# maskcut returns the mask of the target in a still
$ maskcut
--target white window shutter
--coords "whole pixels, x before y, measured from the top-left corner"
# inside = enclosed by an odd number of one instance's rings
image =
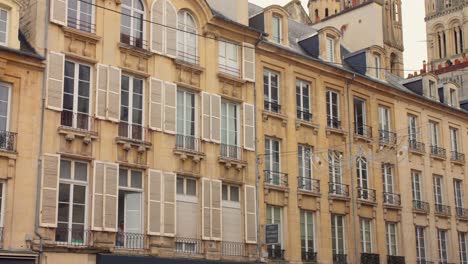
[[[165,39],[166,43],[165,47],[165,52],[167,56],[174,58],[177,56],[177,29],[178,23],[177,18],[178,20],[177,12],[175,8],[169,0],[166,0],[165,5],[165,23],[166,27],[165,28],[166,34]]]
[[[176,232],[176,174],[171,172],[163,172],[164,189],[163,192],[164,204],[163,215],[164,213],[163,222],[163,235],[166,236],[174,237]]]
[[[257,243],[257,236],[256,213],[257,215],[256,208],[256,188],[253,186],[245,185],[244,190],[245,200],[244,198],[245,206],[245,237],[246,243]]]
[[[158,131],[162,131],[163,115],[163,81],[155,78],[150,78],[150,102],[149,121],[149,125],[150,129],[156,130]]]
[[[111,232],[117,232],[118,224],[117,225],[118,211],[118,195],[119,165],[114,163],[106,163],[105,169],[104,196],[104,213],[103,222],[104,220],[103,230]]]
[[[219,95],[211,94],[211,141],[216,143],[220,143],[221,137],[221,98]]]
[[[51,0],[50,5],[50,21],[59,25],[66,26],[68,13],[68,8],[67,6],[68,0]]]
[[[92,217],[91,224],[92,230],[101,231],[103,230],[103,221],[104,213],[103,215],[104,201],[104,193],[105,167],[105,163],[100,161],[94,161],[93,166],[93,186],[92,209]]]
[[[177,110],[176,112],[177,102],[177,85],[173,83],[167,82],[165,82],[164,85],[164,132],[172,134],[175,134],[176,130],[176,118]]]
[[[244,134],[244,148],[251,151],[255,151],[255,120],[254,116],[255,114],[255,110],[254,105],[245,103],[243,105],[243,112]]]
[[[211,220],[212,223],[211,228],[211,234],[212,240],[218,240],[220,241],[222,237],[222,211],[221,207],[222,187],[221,189],[222,184],[221,181],[217,180],[212,180],[211,183]]]
[[[59,182],[60,160],[60,156],[55,154],[44,154],[43,157],[42,173],[41,186],[41,197],[40,226],[45,227],[57,227],[58,203],[58,190]]]
[[[107,90],[107,118],[111,121],[115,122],[119,122],[120,118],[120,105],[121,101],[120,97],[121,85],[121,70],[118,68],[110,66],[109,71],[108,78],[109,78]]]
[[[211,97],[210,93],[202,92],[202,139],[206,141],[210,141],[211,139]]]
[[[163,187],[162,180],[162,172],[157,170],[149,170],[148,179],[148,235],[161,235],[162,217],[161,208],[162,210],[162,196],[163,192],[162,185]]]
[[[211,238],[211,182],[210,180],[206,178],[202,178],[202,239],[205,240],[210,240]]]
[[[65,55],[60,53],[54,52],[49,52],[48,57],[47,87],[47,108],[58,111],[62,111],[63,101],[64,75]]]
[[[151,14],[150,33],[150,48],[153,53],[163,54],[164,49],[164,45],[165,29],[163,25],[164,23],[164,4],[166,0],[157,0],[152,3],[151,9]]]
[[[107,113],[107,94],[108,80],[109,82],[108,76],[109,72],[108,67],[107,65],[99,64],[97,66],[97,79],[96,84],[97,82],[96,95],[96,117],[100,119],[106,119]]]
[[[243,57],[243,79],[248,81],[255,82],[255,69],[256,71],[255,64],[255,46],[247,43],[243,43],[243,47],[242,51]]]

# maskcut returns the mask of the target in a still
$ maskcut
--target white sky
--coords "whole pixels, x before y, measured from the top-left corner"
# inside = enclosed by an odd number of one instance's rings
[[[422,68],[422,61],[427,59],[426,44],[426,34],[424,18],[425,13],[424,6],[424,0],[402,0],[403,29],[405,50],[404,52],[405,76],[414,71]],[[248,1],[263,7],[273,4],[284,5],[291,0],[250,0]],[[308,0],[300,0],[308,13],[307,4]]]

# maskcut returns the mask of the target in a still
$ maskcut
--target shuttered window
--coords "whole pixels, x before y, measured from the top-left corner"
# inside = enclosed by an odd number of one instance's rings
[[[182,10],[178,12],[178,32],[177,55],[178,59],[194,64],[199,64],[198,50],[197,35],[197,25],[194,18],[192,14],[186,10]]]
[[[254,151],[256,146],[255,145],[256,138],[255,135],[255,108],[253,104],[249,104],[245,103],[243,104],[243,108],[244,140],[244,148],[251,151]]]
[[[94,1],[92,0],[65,0],[69,2],[67,6],[68,7],[67,14],[67,26],[73,28],[81,30],[86,32],[95,33],[94,16],[94,7],[93,9]]]
[[[44,154],[43,157],[42,175],[41,184],[41,204],[40,225],[43,227],[57,227],[57,220],[58,208],[57,204],[58,198],[59,175],[60,167],[60,156],[55,154]]]
[[[63,97],[64,75],[64,67],[65,55],[60,53],[54,52],[49,52],[47,60],[48,65],[47,68],[48,73],[47,76],[47,108],[58,111],[62,111]]]
[[[197,180],[193,178],[181,176],[177,176],[176,192],[177,206],[177,217],[176,250],[180,252],[187,252],[191,253],[196,251],[195,249],[199,246],[197,242],[199,238],[199,206],[197,186]],[[186,219],[192,219],[189,221]]]
[[[8,33],[9,27],[8,18],[9,14],[8,10],[1,8],[0,9],[0,45],[7,45],[8,41]]]
[[[222,235],[224,244],[222,250],[224,254],[229,255],[234,255],[239,256],[243,254],[243,247],[241,246],[242,238],[242,219],[240,201],[240,187],[235,185],[227,184],[222,184],[222,217],[223,233]]]
[[[140,48],[147,48],[144,40],[144,23],[145,15],[144,4],[139,0],[123,0],[122,3],[121,27],[120,40],[123,43],[134,46]]]
[[[143,115],[144,81],[141,79],[131,76],[126,75],[122,75],[121,80],[121,91],[120,114],[119,132],[119,136],[139,140],[143,140],[144,136],[143,123]]]

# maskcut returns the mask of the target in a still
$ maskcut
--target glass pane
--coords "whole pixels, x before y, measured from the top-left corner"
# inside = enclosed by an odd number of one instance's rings
[[[127,169],[120,169],[119,172],[119,186],[127,187],[128,185],[128,173]]]
[[[133,171],[132,169],[131,174],[131,187],[136,188],[142,188],[142,172],[140,171]]]
[[[59,201],[58,208],[58,221],[63,222],[68,222],[69,220],[69,204],[67,203],[60,203]]]
[[[61,160],[60,165],[60,178],[67,179],[71,179],[71,162],[67,160]]]
[[[196,180],[191,179],[187,179],[186,182],[187,193],[186,193],[187,195],[196,196]]]
[[[180,177],[178,177],[177,180],[177,194],[184,194],[184,189],[183,187],[184,183],[184,179]]]
[[[73,203],[84,204],[85,204],[86,198],[86,186],[76,185],[74,185],[73,199]]]
[[[74,176],[75,180],[86,181],[87,181],[87,179],[88,167],[86,163],[76,162],[75,163],[75,174]]]
[[[85,206],[83,205],[75,205],[77,204],[73,205],[73,223],[84,223],[85,219]]]
[[[226,185],[222,185],[222,200],[228,200],[228,186]]]
[[[230,189],[231,193],[230,191],[231,197],[231,201],[238,202],[239,200],[239,187],[233,186],[231,186]]]
[[[71,243],[76,244],[80,244],[84,243],[84,225],[78,224],[73,224],[72,226]]]

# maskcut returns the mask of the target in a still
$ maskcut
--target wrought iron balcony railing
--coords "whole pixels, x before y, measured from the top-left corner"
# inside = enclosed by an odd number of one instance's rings
[[[17,133],[15,133],[7,131],[1,131],[0,129],[0,150],[10,151],[12,152],[16,151]]]
[[[265,99],[264,104],[264,109],[267,111],[276,113],[280,113],[281,111],[281,106],[278,102],[266,101]]]
[[[372,189],[360,188],[359,186],[357,189],[357,195],[358,199],[365,201],[372,202],[376,202],[376,191]]]
[[[424,259],[417,259],[416,262],[416,264],[434,264],[434,263],[433,261],[429,261]]]
[[[237,160],[243,160],[242,152],[242,148],[234,145],[220,144],[220,156],[223,158]]]
[[[302,120],[304,121],[308,121],[308,122],[312,120],[313,116],[314,115],[307,110],[309,109],[301,109],[303,110],[297,109],[297,118]]]
[[[176,147],[174,147],[178,150],[196,152],[202,152],[201,144],[201,140],[198,138],[193,136],[189,136],[177,134],[176,137]]]
[[[141,233],[117,232],[116,237],[116,241],[115,246],[116,248],[135,249],[144,249],[145,245],[146,235]]]
[[[389,131],[385,130],[379,130],[379,139],[381,144],[396,144],[397,142],[397,134],[394,132]]]
[[[400,194],[399,194],[384,192],[383,195],[384,204],[388,205],[399,206],[401,205],[401,198]]]
[[[96,29],[96,25],[93,23],[88,22],[83,19],[77,19],[70,16],[68,16],[67,21],[67,26],[71,28],[77,29],[85,32],[92,33],[94,34]],[[91,5],[91,4],[92,3],[88,4]],[[91,8],[91,7],[92,6],[88,7]],[[85,2],[84,0],[83,3]]]
[[[308,178],[306,177],[298,177],[298,189],[301,190],[312,192],[318,194],[320,193],[320,180]]]
[[[341,122],[337,117],[333,117],[329,116],[327,118],[327,127],[330,128],[337,129],[341,129]]]
[[[301,252],[302,261],[305,262],[313,262],[313,263],[317,262],[317,252],[309,251],[305,251],[304,248]]]
[[[75,247],[83,247],[90,246],[89,242],[91,237],[92,233],[90,230],[86,230],[82,228],[56,228],[55,233],[55,241],[57,245]]]
[[[403,256],[394,256],[388,255],[387,258],[387,264],[403,264],[407,263],[405,261],[405,257]]]
[[[372,128],[373,127],[362,124],[356,124],[355,122],[354,127],[354,135],[356,136],[368,138],[372,138]]]
[[[67,110],[63,109],[61,113],[61,126],[75,129],[85,131],[93,131],[94,127],[94,118],[92,118],[89,114],[83,113],[76,113],[72,111]]]
[[[345,254],[335,254],[334,252],[333,257],[333,264],[347,264],[347,255]]]
[[[465,160],[465,154],[457,152],[458,151],[452,151],[451,154],[451,161],[459,162],[463,162],[464,164]]]
[[[442,158],[444,158],[445,160],[446,156],[446,150],[447,149],[436,146],[433,146],[431,145],[430,147],[431,151],[431,155]]]
[[[133,124],[131,125],[125,122],[120,121],[119,125],[119,129],[118,133],[119,137],[121,137],[135,140],[140,141],[144,141],[144,132],[145,130],[143,126],[138,124]]]
[[[266,170],[264,171],[265,175],[265,182],[266,184],[279,186],[286,187],[288,186],[288,174],[280,172],[268,170]]]
[[[196,65],[199,65],[200,61],[199,62],[199,57],[197,54],[193,54],[181,51],[183,49],[181,48],[180,48],[177,53],[177,59],[184,62]]]
[[[451,214],[450,211],[450,206],[445,205],[441,204],[437,204],[436,202],[435,207],[435,213],[436,213],[440,215],[449,216]]]
[[[456,207],[456,215],[459,217],[464,218],[468,218],[468,209],[460,207]]]
[[[345,197],[348,198],[349,196],[349,186],[345,184],[344,184],[329,182],[329,195]]]
[[[176,237],[174,241],[175,241],[175,251],[176,253],[197,254],[204,254],[203,241],[199,239],[190,238]]]
[[[413,200],[413,209],[419,211],[428,213],[430,210],[429,203],[423,201],[417,200]]]
[[[148,42],[141,37],[136,37],[121,33],[120,36],[120,41],[121,43],[141,49],[147,50],[148,48]]]
[[[222,241],[221,244],[222,248],[222,252],[221,252],[223,256],[244,256],[246,255],[245,250],[245,246],[244,242],[236,242]]]
[[[425,152],[425,144],[421,142],[419,142],[415,140],[410,139],[408,143],[409,143],[409,149],[415,151],[423,153]]]
[[[369,253],[361,253],[361,264],[380,264],[380,256],[379,254]]]
[[[283,249],[278,245],[279,246],[268,246],[268,257],[269,259],[280,260],[284,260],[284,256],[285,250]]]
[[[227,66],[229,65],[219,64],[218,67],[220,72],[225,74],[230,75],[234,77],[239,77],[241,76],[241,72],[239,68],[233,67]]]

